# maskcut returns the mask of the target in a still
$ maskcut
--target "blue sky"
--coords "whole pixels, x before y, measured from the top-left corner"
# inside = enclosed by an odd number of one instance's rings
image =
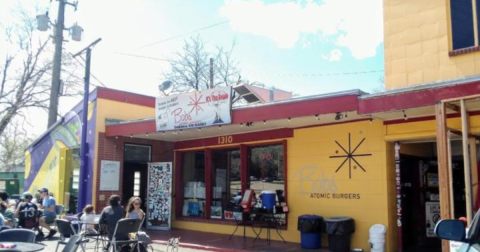
[[[77,22],[84,30],[83,42],[66,42],[65,51],[75,53],[99,37],[103,40],[93,49],[92,72],[107,87],[156,96],[158,84],[162,82],[161,72],[169,69],[167,62],[127,56],[118,53],[132,54],[163,59],[168,58],[182,47],[184,39],[199,34],[207,45],[207,49],[216,46],[229,47],[234,39],[236,43],[234,54],[243,79],[264,83],[268,87],[273,86],[304,96],[359,88],[367,93],[381,86],[380,80],[383,76],[383,17],[381,0],[325,0],[321,1],[225,0],[138,0],[134,1],[114,0],[79,0],[78,11],[68,6],[66,12],[66,26],[70,26]],[[41,0],[1,0],[0,5],[0,21],[7,22],[10,10],[19,2],[30,6],[35,3],[50,11],[50,17],[55,20],[57,1]],[[225,21],[224,24],[150,46],[144,46]],[[65,101],[62,108],[66,113],[71,107],[72,101]],[[348,74],[366,71],[377,71],[372,73]],[[99,83],[94,77],[91,83]]]

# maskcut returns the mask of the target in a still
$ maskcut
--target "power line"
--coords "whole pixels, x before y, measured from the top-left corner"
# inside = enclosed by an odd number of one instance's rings
[[[373,73],[384,72],[384,70],[371,70],[367,71],[362,71],[348,72],[328,73],[273,73],[257,72],[253,72],[251,73],[245,72],[244,75],[252,75],[269,76],[290,77],[313,77],[332,76],[351,75],[368,74]]]
[[[94,73],[90,73],[90,74],[94,79],[98,81],[100,85],[101,86],[106,87],[106,85],[99,80],[95,75],[92,74]],[[81,66],[85,68],[85,66],[78,58],[74,57],[74,58]],[[100,86],[98,85],[94,85],[96,84],[90,83],[95,86]],[[85,60],[84,58],[83,60],[83,56],[82,58],[81,56],[82,60],[86,61]]]
[[[158,58],[146,56],[141,55],[131,54],[119,52],[114,52],[117,54],[133,57],[148,59],[162,61],[167,61],[167,62],[170,60]]]
[[[191,31],[177,35],[172,37],[155,42],[142,46],[136,49],[142,49],[146,47],[148,47],[165,42],[171,40],[187,35],[193,33],[207,29],[224,24],[229,22],[229,20],[225,20],[227,21],[224,21],[217,23],[201,28]]]

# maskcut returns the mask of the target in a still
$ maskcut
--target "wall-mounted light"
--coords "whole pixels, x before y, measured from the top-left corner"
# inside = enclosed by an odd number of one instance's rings
[[[240,123],[240,127],[243,127],[243,123]]]
[[[263,120],[263,124],[266,125],[266,120]]]
[[[403,112],[404,120],[408,120],[408,118],[405,112],[405,110],[403,110]]]
[[[320,120],[319,115],[320,114],[316,114],[316,116],[315,114],[316,120]]]
[[[146,137],[149,137],[149,133],[146,133]]]
[[[288,121],[289,122],[291,122],[291,118],[289,116]]]
[[[372,118],[369,119],[370,123],[371,125],[373,121],[373,119]]]
[[[133,135],[131,133],[130,138],[133,138]]]
[[[339,112],[338,111],[335,117],[335,120],[339,120],[343,119],[343,114]]]

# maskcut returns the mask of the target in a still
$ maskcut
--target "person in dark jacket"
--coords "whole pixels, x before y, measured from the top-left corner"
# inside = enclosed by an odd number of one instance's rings
[[[99,224],[104,224],[107,226],[108,236],[109,240],[112,240],[113,234],[114,233],[117,222],[125,216],[125,212],[123,206],[120,205],[121,198],[117,195],[114,195],[110,196],[109,201],[110,206],[105,207],[102,212],[100,216]],[[106,248],[103,249],[107,251],[110,244],[108,242]]]

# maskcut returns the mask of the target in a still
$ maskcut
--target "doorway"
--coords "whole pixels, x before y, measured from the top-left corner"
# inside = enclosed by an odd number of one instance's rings
[[[129,144],[125,144],[124,153],[124,158],[123,165],[124,163],[123,176],[122,205],[126,206],[130,198],[134,196],[139,196],[142,200],[142,204],[141,208],[146,212],[145,201],[146,203],[148,176],[148,164],[151,160],[151,146],[143,145]]]
[[[440,218],[440,202],[439,191],[438,170],[436,150],[436,143],[420,143],[402,144],[400,148],[400,169],[402,220],[402,240],[404,251],[409,252],[418,252],[423,251],[432,252],[441,251],[441,240],[436,237],[434,230],[436,224]],[[455,219],[466,215],[466,205],[464,189],[464,184],[463,159],[459,156],[452,156],[452,167],[454,203]],[[452,147],[456,146],[452,142]]]

